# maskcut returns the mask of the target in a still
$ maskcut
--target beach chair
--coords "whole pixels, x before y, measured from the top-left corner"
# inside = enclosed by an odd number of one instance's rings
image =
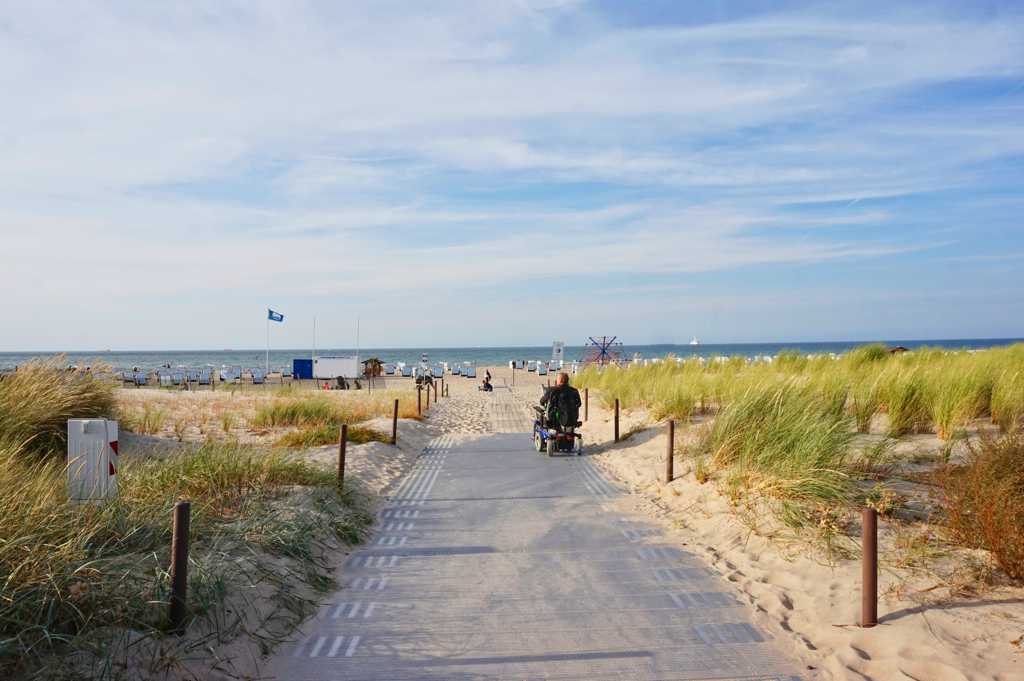
[[[529,361],[526,366],[526,370],[529,372],[535,372],[537,367],[537,362]]]
[[[201,369],[197,368],[192,368],[187,371],[187,375],[189,383],[198,383],[200,379],[201,373]]]
[[[432,374],[433,378],[443,378],[444,374],[443,368],[439,366],[435,366],[432,370]]]
[[[282,378],[292,378],[292,371],[291,367],[281,367],[280,371]]]
[[[134,381],[137,386],[147,386],[147,377],[146,373],[142,372],[134,372]]]
[[[197,381],[199,385],[211,385],[211,375],[212,373],[210,369],[201,369],[198,373]]]
[[[401,375],[404,377],[413,377],[413,368],[410,366],[403,366],[401,370]]]
[[[158,381],[158,385],[161,387],[172,387],[172,381],[170,373],[166,371],[158,371],[157,375]]]
[[[451,371],[452,375],[459,376],[462,372],[462,368],[457,365],[452,367]]]
[[[537,374],[543,376],[543,375],[547,375],[548,371],[547,367],[542,363],[538,363],[537,368]]]
[[[384,364],[384,371],[385,375],[391,376],[395,375],[396,369],[395,365],[391,364]]]
[[[255,369],[251,371],[252,381],[254,385],[262,385],[265,381],[265,372],[259,369]]]
[[[131,371],[122,371],[121,376],[122,382],[127,383],[135,383],[135,374]]]
[[[175,371],[170,373],[172,385],[177,386],[182,386],[185,381],[185,373],[180,371]]]
[[[467,367],[463,369],[463,376],[470,378],[476,378],[476,367]]]

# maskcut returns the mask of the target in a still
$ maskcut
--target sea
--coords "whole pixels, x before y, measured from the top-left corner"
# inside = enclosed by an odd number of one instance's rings
[[[615,346],[611,349],[623,359],[663,357],[669,355],[684,357],[742,356],[747,357],[773,356],[783,351],[794,351],[804,354],[839,354],[866,344],[881,342],[888,346],[902,346],[907,348],[932,347],[951,349],[982,349],[1003,346],[1024,341],[1012,339],[949,339],[721,344],[681,345],[668,344]],[[149,371],[167,365],[173,367],[240,366],[246,369],[264,367],[267,351],[260,349],[241,350],[225,349],[221,350],[187,350],[130,351],[124,350],[46,352],[0,352],[0,370],[9,370],[36,358],[63,357],[62,362],[79,367],[105,365],[118,369],[138,368]],[[549,360],[552,356],[552,346],[514,346],[510,347],[459,347],[361,348],[358,354],[363,358],[375,357],[386,363],[419,363],[424,352],[430,364],[470,362],[476,366],[506,365],[510,360]],[[309,358],[313,355],[309,349],[271,349],[269,362],[272,370],[291,365],[294,358]],[[585,359],[593,349],[586,346],[565,346],[564,359],[569,361]],[[355,348],[318,349],[318,356],[350,356],[356,354]]]

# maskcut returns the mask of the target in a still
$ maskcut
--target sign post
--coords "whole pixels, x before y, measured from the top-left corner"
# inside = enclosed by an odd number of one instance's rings
[[[564,358],[564,349],[565,343],[562,341],[554,341],[552,345],[552,365],[556,365],[559,369],[563,366]]]

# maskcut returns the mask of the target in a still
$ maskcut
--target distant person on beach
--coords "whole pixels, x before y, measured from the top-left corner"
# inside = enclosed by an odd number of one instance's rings
[[[567,373],[561,371],[557,376],[555,386],[546,388],[545,392],[540,401],[541,406],[548,407],[549,412],[553,409],[559,412],[564,421],[571,421],[574,427],[578,417],[579,407],[583,404],[578,391],[569,385],[569,377]],[[567,422],[562,422],[562,426],[571,425]]]
[[[489,370],[490,369],[485,369],[485,382],[490,383],[492,378],[491,374]]]
[[[493,391],[493,387],[491,381],[489,373],[488,373],[479,389],[480,390],[487,392]]]

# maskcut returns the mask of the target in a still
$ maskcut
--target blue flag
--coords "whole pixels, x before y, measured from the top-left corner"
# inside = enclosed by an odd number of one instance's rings
[[[268,320],[276,322],[283,322],[284,318],[284,315],[276,312],[268,308]]]

